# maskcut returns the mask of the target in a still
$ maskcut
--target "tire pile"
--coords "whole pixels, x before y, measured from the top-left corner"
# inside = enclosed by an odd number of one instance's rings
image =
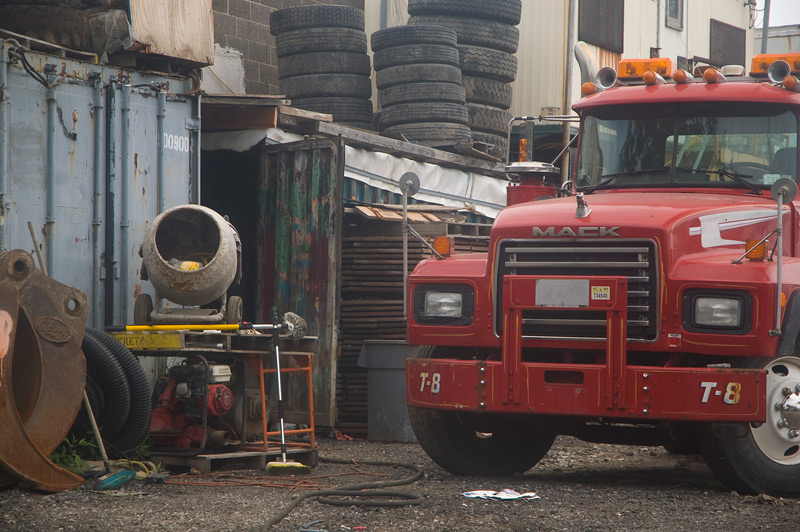
[[[521,20],[522,0],[408,0],[409,26],[427,26],[436,25],[454,30],[457,36],[461,70],[473,141],[490,145],[489,153],[504,159],[508,148],[507,141],[512,93],[511,84],[516,78],[517,64],[516,53],[519,41],[519,31],[516,26]]]
[[[429,146],[450,146],[470,142],[469,116],[459,62],[456,31],[438,26],[395,26],[373,33],[371,39],[379,98],[382,108],[378,124],[378,131],[388,136],[416,142]]]
[[[370,99],[372,94],[370,58],[367,54],[367,38],[365,33],[364,11],[353,7],[333,5],[311,5],[286,8],[274,11],[270,14],[270,33],[275,36],[281,92],[291,99],[293,106],[311,111],[332,114],[335,122],[365,129],[372,129],[373,109]]]

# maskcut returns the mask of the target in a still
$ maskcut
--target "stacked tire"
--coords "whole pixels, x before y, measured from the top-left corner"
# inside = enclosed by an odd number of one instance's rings
[[[456,32],[452,30],[437,26],[418,25],[393,27],[373,33],[371,39],[379,98],[382,109],[378,123],[378,130],[387,136],[404,139],[428,146],[446,147],[470,142],[469,115],[466,105],[465,92],[462,82]]]
[[[372,92],[370,59],[367,53],[367,39],[364,29],[364,11],[353,7],[333,5],[310,5],[293,7],[273,11],[270,16],[270,32],[275,36],[281,92],[291,99],[293,106],[316,112],[331,114],[335,122],[366,129],[372,129],[373,107],[370,100]]]
[[[504,159],[508,149],[507,141],[512,93],[511,84],[516,79],[517,65],[516,53],[519,41],[519,31],[516,26],[521,20],[522,0],[409,0],[408,9],[410,16],[408,24],[412,26],[425,25],[436,25],[454,30],[457,36],[460,61],[473,141],[490,145],[489,153]]]

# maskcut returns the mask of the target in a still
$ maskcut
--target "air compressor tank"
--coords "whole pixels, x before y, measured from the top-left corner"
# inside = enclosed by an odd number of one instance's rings
[[[143,273],[153,286],[158,297],[186,307],[203,307],[219,301],[219,312],[212,309],[152,309],[152,300],[148,301],[141,297],[137,299],[134,311],[134,322],[174,322],[178,323],[227,321],[225,316],[227,289],[241,277],[241,246],[237,231],[229,222],[218,213],[204,206],[188,204],[174,207],[165,211],[154,220],[142,243]],[[241,300],[227,302],[239,307],[237,311],[241,314]]]

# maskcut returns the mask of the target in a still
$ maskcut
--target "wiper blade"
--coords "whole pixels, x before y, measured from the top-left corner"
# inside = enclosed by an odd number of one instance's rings
[[[580,189],[584,193],[591,193],[597,190],[605,188],[615,180],[620,177],[632,176],[644,174],[659,173],[664,173],[668,172],[668,168],[659,168],[657,169],[652,169],[632,171],[622,172],[611,174],[607,174],[601,177],[605,177],[601,182],[595,185]],[[638,185],[642,183],[634,183]]]
[[[758,195],[762,195],[762,190],[758,185],[747,180],[755,177],[749,174],[736,173],[726,168],[724,168],[718,170],[704,169],[699,169],[684,167],[675,167],[675,171],[682,171],[694,173],[708,173],[730,178],[735,182],[744,185]]]

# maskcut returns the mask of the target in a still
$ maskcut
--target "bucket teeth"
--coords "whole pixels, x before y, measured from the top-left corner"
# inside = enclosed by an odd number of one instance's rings
[[[49,492],[55,492],[76,487],[82,482],[81,478],[54,464],[48,458],[63,439],[71,426],[81,405],[86,373],[85,359],[80,348],[89,306],[85,293],[55,281],[36,269],[31,255],[19,249],[0,254],[0,428],[0,488],[19,482],[31,488]]]

